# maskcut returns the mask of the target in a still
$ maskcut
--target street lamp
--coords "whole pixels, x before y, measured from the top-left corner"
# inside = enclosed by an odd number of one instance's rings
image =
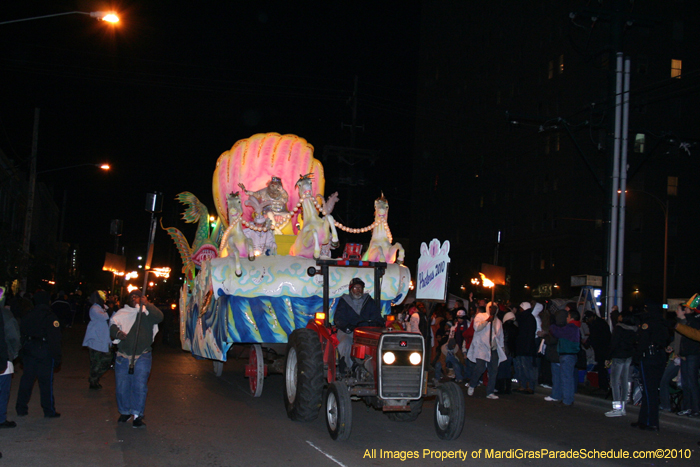
[[[668,248],[668,223],[669,219],[668,202],[668,197],[665,203],[657,196],[647,191],[634,189],[627,189],[626,192],[631,191],[645,194],[653,198],[660,206],[664,214],[665,223],[664,224],[664,248],[663,271],[663,288],[662,303],[666,305],[667,297],[667,270]],[[638,289],[634,291],[638,294]]]
[[[119,23],[119,18],[117,14],[113,12],[97,11],[93,12],[73,11],[65,12],[53,14],[39,16],[6,21],[0,22],[0,25],[22,22],[47,18],[77,14],[89,16],[98,20],[114,24]]]
[[[35,108],[33,137],[32,140],[32,150],[30,158],[30,179],[29,194],[27,202],[27,214],[25,218],[25,229],[23,243],[23,250],[25,254],[21,283],[22,290],[26,290],[29,249],[34,199],[35,183],[37,173],[36,169],[38,134],[39,108]],[[0,22],[1,25],[35,20],[76,14],[89,16],[98,20],[113,24],[119,23],[119,18],[117,14],[113,12],[96,11],[94,12],[71,11],[67,12],[25,18]]]
[[[84,163],[70,166],[56,168],[44,170],[36,172],[36,175],[52,172],[72,169],[75,168],[89,166],[93,166],[105,171],[109,171],[112,167],[106,163]]]

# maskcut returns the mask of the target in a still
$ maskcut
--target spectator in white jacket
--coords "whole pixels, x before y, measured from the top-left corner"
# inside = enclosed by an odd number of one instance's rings
[[[492,304],[488,313],[484,307],[479,307],[478,312],[474,320],[474,336],[467,355],[468,360],[476,364],[471,374],[470,383],[466,383],[468,396],[474,395],[474,388],[488,366],[488,374],[487,399],[498,399],[498,396],[494,393],[499,363],[507,359],[504,350],[504,344],[502,324],[496,315],[498,307]]]

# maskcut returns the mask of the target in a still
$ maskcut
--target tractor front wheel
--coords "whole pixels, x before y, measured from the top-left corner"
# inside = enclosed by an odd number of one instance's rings
[[[341,441],[349,439],[352,427],[352,413],[351,400],[347,386],[342,381],[334,381],[329,387],[327,392],[325,408],[326,412],[326,423],[328,431],[333,440]]]
[[[465,419],[465,412],[464,395],[459,385],[454,382],[448,382],[438,387],[439,394],[436,400],[434,416],[434,423],[436,432],[439,438],[445,440],[454,440],[461,434]]]

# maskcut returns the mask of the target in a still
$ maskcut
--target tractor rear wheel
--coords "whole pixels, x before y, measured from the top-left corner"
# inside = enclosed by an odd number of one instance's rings
[[[284,388],[283,392],[284,402],[288,417],[293,420],[306,422],[315,420],[318,416],[319,409],[322,403],[323,389],[323,354],[321,344],[317,333],[310,329],[304,328],[293,331],[289,338],[286,350],[286,356],[284,376]]]

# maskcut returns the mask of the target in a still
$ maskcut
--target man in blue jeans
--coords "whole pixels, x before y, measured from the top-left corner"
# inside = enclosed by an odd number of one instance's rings
[[[567,305],[568,312],[565,326],[551,325],[549,331],[552,336],[558,339],[557,348],[559,355],[560,365],[561,395],[552,393],[552,398],[558,400],[561,396],[562,403],[567,406],[573,405],[574,399],[574,386],[575,388],[574,371],[578,352],[580,348],[580,333],[579,329],[580,323],[580,313],[573,307]]]
[[[151,346],[158,329],[157,324],[163,320],[163,314],[159,309],[147,301],[139,291],[134,291],[129,294],[127,304],[113,315],[110,321],[110,335],[118,346],[115,367],[116,391],[117,402],[120,415],[118,422],[125,423],[133,416],[132,427],[137,428],[146,427],[143,420],[147,391],[147,382],[150,374],[152,362]],[[133,372],[129,372],[132,359],[134,363]]]
[[[440,356],[435,365],[435,379],[436,385],[442,378],[442,370],[449,367],[453,368],[455,375],[455,382],[462,383],[465,377],[465,360],[460,347],[456,342],[456,332],[457,326],[453,326],[448,322],[446,327],[449,327],[449,335],[448,342],[439,348]]]

